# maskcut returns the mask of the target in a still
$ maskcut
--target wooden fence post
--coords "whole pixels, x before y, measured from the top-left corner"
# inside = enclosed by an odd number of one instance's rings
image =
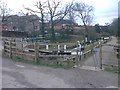
[[[39,52],[38,47],[38,45],[36,41],[35,43],[35,48],[34,46],[35,54],[35,63],[37,63],[38,55],[38,50]]]
[[[23,46],[23,41],[21,41],[22,46],[21,44],[22,56],[22,60],[24,58],[23,55],[24,55]]]
[[[79,58],[80,60],[79,55],[79,49],[78,51],[79,47],[79,41],[77,41],[77,53],[76,51],[77,55],[77,67],[79,64]]]
[[[12,60],[12,40],[9,41],[10,47],[10,57]]]
[[[3,40],[3,53],[5,56],[5,40]]]
[[[100,42],[100,69],[102,69],[102,44]]]

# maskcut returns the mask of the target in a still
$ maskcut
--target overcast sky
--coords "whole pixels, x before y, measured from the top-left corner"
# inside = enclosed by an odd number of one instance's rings
[[[97,24],[95,23],[102,25],[104,25],[106,23],[111,23],[113,19],[118,17],[118,1],[120,1],[120,0],[76,0],[74,1],[80,2],[84,2],[89,5],[92,5],[94,8],[94,20],[93,24]],[[20,11],[23,10],[24,10],[23,5],[27,7],[33,7],[34,3],[35,5],[37,1],[38,1],[40,0],[1,0],[7,3],[9,9],[10,8],[13,12],[15,14]],[[64,3],[72,1],[73,0],[61,0],[62,3]],[[42,0],[40,1],[45,1],[46,0]]]

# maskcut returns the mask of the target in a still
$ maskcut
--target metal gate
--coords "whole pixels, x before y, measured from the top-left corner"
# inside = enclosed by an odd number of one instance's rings
[[[86,69],[92,69],[90,68],[95,69],[101,69],[99,70],[106,69],[113,69],[118,70],[118,58],[117,57],[119,56],[119,52],[117,52],[119,48],[119,46],[117,50],[115,47],[116,42],[115,44],[115,42],[113,43],[114,38],[113,40],[107,43],[100,43],[99,47],[93,47],[92,49],[92,53],[90,57],[89,56],[87,60],[85,60],[85,61],[82,66],[82,67],[79,68]]]

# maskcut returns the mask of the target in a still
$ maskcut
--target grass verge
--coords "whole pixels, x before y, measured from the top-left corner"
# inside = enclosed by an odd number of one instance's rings
[[[17,62],[20,62],[25,63],[32,64],[40,66],[45,66],[55,68],[61,68],[68,69],[72,68],[75,64],[77,62],[73,61],[67,61],[53,60],[45,60],[41,58],[39,58],[35,64],[34,59],[33,61],[27,60],[24,59],[18,56],[13,59]]]

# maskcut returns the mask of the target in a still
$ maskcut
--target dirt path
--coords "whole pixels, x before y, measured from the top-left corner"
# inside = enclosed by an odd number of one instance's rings
[[[93,71],[82,70],[78,68],[76,68],[68,70],[57,68],[58,69],[47,67],[41,66],[37,66],[29,64],[15,62],[10,59],[4,58],[3,57],[2,68],[2,85],[5,89],[5,87],[18,88],[22,88],[26,87],[31,88],[38,88],[36,87],[43,88],[96,88],[101,87],[116,86],[117,88],[118,82],[118,75],[113,73],[102,71],[97,72]]]

